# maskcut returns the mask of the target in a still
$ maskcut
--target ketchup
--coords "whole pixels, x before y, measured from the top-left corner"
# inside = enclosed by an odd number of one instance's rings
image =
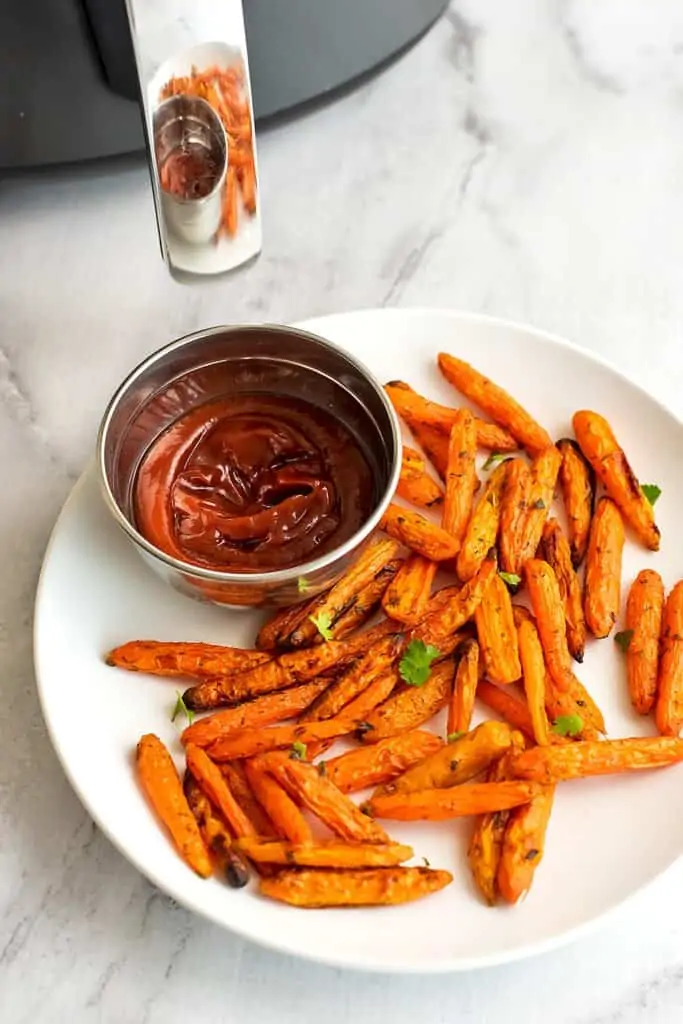
[[[137,527],[146,539],[172,557],[206,568],[249,573],[281,569],[303,564],[341,545],[358,530],[377,504],[372,471],[360,445],[349,429],[329,412],[303,400],[274,394],[240,394],[224,397],[193,409],[167,428],[150,447],[140,465],[135,482],[134,502]]]

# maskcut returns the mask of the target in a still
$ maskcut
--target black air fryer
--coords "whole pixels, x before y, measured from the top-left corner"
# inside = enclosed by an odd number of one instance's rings
[[[0,5],[0,167],[13,168],[74,161],[133,152],[144,148],[137,98],[137,77],[123,0],[10,0]],[[447,0],[243,0],[255,114],[261,119],[287,110],[337,88],[377,66],[418,37],[441,14]]]

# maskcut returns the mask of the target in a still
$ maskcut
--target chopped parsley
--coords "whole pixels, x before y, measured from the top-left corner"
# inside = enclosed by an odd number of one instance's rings
[[[187,707],[184,701],[183,695],[178,691],[176,691],[177,699],[170,719],[173,724],[178,716],[178,715],[183,714],[185,715],[188,725],[191,725],[195,717],[194,712]]]
[[[306,758],[307,750],[307,746],[304,742],[296,741],[292,745],[290,755],[290,759],[297,760],[303,760]]]
[[[574,737],[580,734],[583,729],[583,720],[580,715],[575,714],[560,716],[556,719],[552,727],[552,731],[559,736],[568,737]]]
[[[297,589],[299,594],[303,595],[309,592],[311,586],[304,576],[297,579]]]
[[[318,615],[313,615],[309,616],[309,620],[316,626],[316,628],[325,641],[329,641],[333,639],[332,626],[332,620],[330,614],[321,611]]]
[[[641,487],[641,491],[651,506],[655,505],[662,492],[660,487],[655,484],[643,484]]]
[[[510,587],[517,587],[521,582],[521,576],[513,573],[508,573],[503,571],[499,571],[498,576]]]

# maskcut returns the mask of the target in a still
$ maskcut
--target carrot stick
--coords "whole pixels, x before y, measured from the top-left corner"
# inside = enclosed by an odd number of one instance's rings
[[[662,639],[658,686],[659,691],[655,708],[655,719],[659,732],[666,736],[678,736],[683,726],[683,581],[679,581],[671,591],[664,607]]]
[[[413,555],[407,558],[392,581],[384,592],[382,606],[386,615],[401,623],[413,625],[424,615],[430,595],[433,581],[438,567],[436,563],[427,559],[420,555]]]
[[[531,472],[527,464],[520,458],[508,460],[506,477],[500,504],[499,537],[499,548],[501,567],[506,573],[521,576],[523,546],[532,481]]]
[[[554,801],[555,787],[551,785],[541,789],[527,805],[514,809],[510,812],[503,840],[497,878],[498,890],[505,901],[512,904],[519,902],[528,892],[532,884],[534,875],[543,857],[546,832]]]
[[[518,640],[514,622],[512,604],[508,588],[499,575],[495,574],[492,578],[474,615],[477,632],[486,674],[491,681],[498,684],[506,684],[514,682],[521,677],[522,671],[519,657]]]
[[[476,696],[490,709],[496,712],[512,727],[523,732],[528,738],[534,738],[533,724],[527,706],[523,700],[513,694],[509,688],[501,688],[494,685],[482,678],[478,683]]]
[[[609,636],[619,614],[621,597],[622,552],[625,540],[624,526],[620,510],[610,498],[600,498],[592,522],[586,563],[584,609],[586,623],[595,637],[602,638]]]
[[[553,499],[555,487],[562,459],[561,454],[554,445],[538,454],[531,466],[531,477],[527,512],[522,530],[521,553],[521,563],[522,569],[527,560],[534,557],[541,540],[543,530]]]
[[[247,778],[257,799],[273,823],[278,834],[291,842],[302,845],[313,842],[313,836],[310,826],[299,808],[276,780],[269,775],[267,771],[256,762],[249,760],[244,763]]]
[[[335,840],[300,846],[289,842],[275,841],[264,841],[260,839],[245,839],[238,842],[238,848],[253,861],[289,866],[349,869],[367,867],[392,867],[412,858],[414,853],[411,847],[397,843],[356,843],[340,842]]]
[[[205,843],[223,876],[232,887],[240,888],[247,884],[249,877],[249,869],[239,853],[234,849],[232,837],[224,821],[214,809],[210,801],[203,792],[192,775],[186,771],[183,781],[183,790],[189,806],[193,814]]]
[[[438,607],[414,627],[412,635],[438,647],[446,637],[453,634],[472,618],[484,596],[491,581],[496,575],[495,559],[487,558],[476,575],[462,587],[458,593],[442,607]]]
[[[508,460],[504,460],[491,474],[467,525],[457,561],[457,575],[464,582],[470,580],[480,569],[491,548],[495,546],[500,521],[501,503],[508,470]]]
[[[323,774],[344,793],[354,792],[372,786],[388,782],[441,748],[443,744],[439,737],[427,730],[416,730],[388,738],[372,746],[353,749],[335,758],[318,764],[318,771],[324,765]]]
[[[468,409],[459,409],[456,414],[450,431],[445,495],[442,522],[442,527],[454,537],[461,546],[470,517],[477,480],[475,461],[476,453],[476,435],[474,418]]]
[[[236,836],[255,835],[254,827],[235,799],[224,776],[203,749],[192,744],[188,744],[185,751],[187,766],[201,788],[220,811],[223,816]]]
[[[405,500],[420,507],[429,508],[442,503],[444,498],[444,494],[442,489],[425,470],[424,460],[414,449],[403,447],[401,472],[397,489],[397,494]]]
[[[279,871],[275,877],[260,880],[260,894],[294,906],[312,908],[349,906],[397,905],[416,900],[442,889],[453,881],[450,872],[420,867],[338,869],[297,869]]]
[[[563,439],[556,444],[562,456],[559,477],[567,520],[569,541],[573,566],[577,569],[584,559],[587,549],[595,495],[595,479],[593,471],[581,452],[577,443],[571,439]]]
[[[550,742],[549,729],[545,708],[545,687],[546,669],[543,652],[536,627],[531,621],[526,620],[520,622],[517,628],[519,641],[519,651],[521,660],[525,690],[536,742],[540,745],[546,745]]]
[[[395,381],[386,385],[385,389],[397,412],[406,422],[411,429],[414,422],[421,423],[447,437],[459,410],[432,402],[416,392],[407,383]],[[517,446],[515,439],[498,425],[474,418],[477,447],[497,452],[505,452],[514,451]]]
[[[432,669],[429,679],[421,687],[407,687],[394,694],[382,704],[366,716],[361,728],[361,738],[364,743],[374,744],[383,739],[400,734],[418,727],[429,720],[437,711],[446,706],[451,693],[454,670],[454,662],[449,659]]]
[[[572,657],[579,662],[583,662],[586,638],[586,627],[580,583],[572,562],[570,547],[557,520],[552,518],[544,524],[540,553],[541,557],[553,568],[557,579],[565,614],[567,644]]]
[[[189,867],[202,877],[209,877],[212,872],[211,860],[196,821],[185,797],[179,776],[170,754],[159,738],[151,733],[142,736],[137,746],[136,763],[139,782],[154,810],[169,833],[178,851]]]
[[[571,659],[567,645],[564,609],[556,576],[551,566],[541,559],[529,559],[525,566],[525,576],[530,599],[549,672],[555,684],[560,691],[567,691],[573,678]]]
[[[208,751],[212,759],[218,762],[250,757],[280,748],[291,748],[295,744],[307,744],[348,734],[354,731],[359,725],[358,721],[342,718],[301,724],[275,726],[267,729],[260,728],[240,730],[212,744]]]
[[[435,561],[443,561],[454,557],[459,549],[459,542],[443,529],[420,514],[408,510],[391,502],[380,521],[380,528],[400,543],[426,558]]]
[[[479,646],[475,640],[469,640],[462,645],[460,658],[456,672],[452,695],[448,707],[447,730],[447,736],[457,733],[466,733],[470,728],[479,677]]]
[[[384,795],[373,798],[365,805],[366,811],[376,817],[403,821],[430,820],[434,821],[505,810],[528,803],[537,793],[538,789],[534,784],[511,781],[493,783],[468,783],[444,789],[435,789],[406,793]],[[555,750],[563,748],[542,748]]]
[[[301,722],[321,721],[339,715],[346,706],[363,692],[377,677],[386,674],[391,668],[395,659],[405,640],[402,634],[391,634],[376,643],[348,670],[330,685],[302,716]]]
[[[193,643],[136,640],[124,644],[114,649],[106,657],[106,664],[131,671],[168,677],[184,676],[198,678],[212,678],[218,676],[228,676],[236,672],[242,672],[271,661],[270,656],[262,652],[202,643]]]
[[[229,788],[240,807],[252,824],[255,834],[261,837],[271,837],[276,834],[274,825],[257,799],[252,789],[246,774],[245,762],[235,761],[220,764],[220,770]]]
[[[532,748],[518,755],[512,762],[511,769],[516,777],[545,784],[582,777],[630,772],[666,766],[683,760],[683,740],[667,737],[635,738],[591,742],[583,741],[566,744]]]
[[[654,706],[657,692],[657,682],[664,601],[664,587],[660,574],[646,568],[639,573],[632,585],[627,600],[625,625],[629,638],[626,655],[628,682],[631,701],[635,710],[640,714],[648,714]]]

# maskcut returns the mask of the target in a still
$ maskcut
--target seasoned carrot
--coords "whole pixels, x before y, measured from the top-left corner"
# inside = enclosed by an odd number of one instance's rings
[[[264,695],[255,699],[210,715],[194,722],[183,731],[181,738],[183,744],[192,743],[207,748],[215,741],[241,729],[270,725],[295,717],[307,708],[330,684],[330,679],[322,676],[302,685]]]
[[[283,654],[255,667],[231,676],[205,680],[201,683],[186,690],[183,696],[186,706],[193,710],[208,710],[242,701],[308,681],[320,675],[347,656],[351,641],[332,641],[316,647]]]
[[[554,492],[562,459],[560,452],[554,445],[537,454],[530,468],[531,478],[529,491],[528,506],[524,524],[522,528],[521,555],[521,563],[522,569],[528,559],[534,557],[541,540],[544,525],[553,500]]]
[[[435,713],[445,707],[450,696],[454,671],[454,662],[449,659],[433,668],[428,680],[421,687],[406,687],[390,697],[382,704],[365,717],[361,731],[361,737],[364,743],[374,744],[388,737],[395,736],[418,727],[429,720]]]
[[[412,847],[396,843],[351,843],[334,840],[305,845],[297,845],[290,842],[276,841],[267,841],[258,838],[239,840],[236,845],[251,861],[288,866],[350,869],[368,867],[393,867],[413,857]]]
[[[474,404],[484,411],[491,419],[510,433],[530,454],[535,455],[552,444],[552,440],[546,431],[504,390],[464,361],[445,353],[440,353],[438,357],[438,365],[445,378]]]
[[[674,587],[668,597],[664,606],[661,651],[658,685],[658,694],[655,709],[655,717],[658,731],[666,736],[678,736],[683,726],[683,581],[679,581]]]
[[[449,441],[448,436],[437,429],[418,420],[409,420],[408,424],[412,433],[441,479],[445,482],[448,463],[448,449]]]
[[[294,906],[309,908],[348,906],[396,905],[416,900],[442,889],[452,881],[452,875],[448,871],[430,869],[425,867],[396,867],[392,868],[372,868],[343,870],[303,869],[283,870],[272,878],[260,879],[260,894]]]
[[[598,739],[598,734],[606,732],[604,718],[598,706],[581,682],[573,675],[568,681],[568,688],[562,692],[556,685],[548,672],[546,676],[545,693],[546,711],[550,720],[554,722],[561,717],[578,715],[581,720],[582,726],[578,735],[582,740]],[[550,738],[554,741],[554,736]]]
[[[503,688],[495,686],[486,680],[482,678],[478,683],[476,696],[486,707],[500,715],[509,725],[525,734],[528,738],[534,738],[533,724],[525,701],[514,694],[512,690],[507,687]]]
[[[555,518],[551,518],[544,525],[540,551],[540,555],[553,569],[557,579],[565,615],[567,644],[572,657],[580,663],[583,661],[586,637],[586,627],[580,583],[572,562],[570,547],[560,525]]]
[[[424,557],[436,561],[443,561],[454,557],[459,549],[459,542],[447,532],[418,513],[410,511],[391,502],[380,521],[380,527],[393,538]]]
[[[510,811],[503,841],[497,876],[497,886],[502,897],[507,903],[515,904],[526,895],[531,887],[535,872],[543,857],[546,832],[554,801],[555,785],[550,785],[541,788],[528,804]]]
[[[253,825],[255,834],[261,837],[270,837],[276,835],[275,827],[256,797],[249,782],[246,772],[246,762],[234,761],[221,764],[220,769],[235,799],[244,813]]]
[[[386,384],[385,389],[398,413],[412,429],[414,422],[421,423],[447,437],[459,410],[438,404],[427,399],[413,390],[410,386],[399,380]],[[514,437],[498,425],[474,418],[477,447],[503,453],[515,450],[517,445]]]
[[[500,521],[501,505],[508,469],[508,459],[494,469],[489,478],[467,525],[457,561],[457,575],[464,582],[469,581],[480,569],[491,548],[495,546]]]
[[[531,472],[528,465],[521,458],[515,458],[508,461],[506,475],[500,504],[499,527],[499,551],[502,570],[511,575],[521,575],[522,565],[522,549],[531,489]]]
[[[343,717],[362,722],[380,705],[389,698],[400,681],[399,671],[397,663],[384,671],[378,674],[360,694],[343,709]]]
[[[222,224],[229,236],[233,237],[237,234],[238,220],[238,208],[237,204],[238,194],[238,186],[237,173],[235,167],[229,165],[227,170],[224,191],[222,219]]]
[[[213,871],[208,851],[183,791],[181,781],[170,753],[158,737],[150,733],[142,736],[137,746],[136,759],[137,775],[142,788],[157,815],[169,833],[178,851],[189,866],[201,877],[209,877]]]
[[[236,836],[256,835],[255,828],[236,800],[222,772],[203,749],[193,744],[187,744],[185,751],[187,767],[195,778],[200,787],[219,810]]]
[[[530,620],[520,622],[517,628],[519,641],[519,650],[523,674],[523,678],[528,707],[532,722],[535,740],[540,745],[546,745],[550,742],[549,729],[545,708],[545,690],[546,668],[543,652],[536,627]]]
[[[609,636],[619,614],[621,598],[622,553],[625,540],[624,524],[618,507],[610,498],[604,497],[599,500],[592,523],[586,562],[584,608],[586,624],[595,637],[602,638]]]
[[[477,480],[475,461],[476,453],[476,436],[474,418],[468,409],[459,409],[454,419],[449,438],[448,465],[446,477],[446,487],[442,519],[442,527],[454,537],[461,546],[470,517]]]
[[[384,674],[391,669],[395,658],[403,645],[404,637],[399,633],[386,636],[370,647],[366,654],[329,686],[301,717],[300,721],[305,722],[320,721],[331,718],[341,713],[344,708],[360,694],[379,676]]]
[[[282,646],[282,638],[292,632],[310,613],[310,608],[318,598],[314,597],[307,601],[279,609],[264,623],[257,635],[255,645],[259,651],[271,651]]]
[[[517,632],[514,624],[512,604],[508,588],[499,575],[495,574],[492,578],[474,615],[476,627],[486,675],[493,682],[499,684],[507,684],[518,680],[522,673],[519,656]]]
[[[250,757],[280,748],[291,748],[295,743],[303,745],[348,734],[358,727],[359,722],[345,718],[338,718],[322,721],[316,721],[307,723],[275,726],[267,729],[261,728],[239,730],[215,742],[209,749],[212,759],[219,762]]]
[[[269,662],[271,656],[262,652],[208,644],[138,640],[129,642],[112,650],[106,657],[106,664],[131,671],[168,677],[186,676],[203,679],[219,676],[228,676],[236,672],[240,673]]]
[[[683,760],[683,739],[659,736],[655,738],[634,738],[599,741],[587,741],[529,749],[515,757],[511,763],[511,769],[515,777],[545,784],[582,777],[630,772],[666,766]]]
[[[487,558],[476,575],[469,581],[442,606],[436,608],[414,627],[412,635],[438,647],[442,645],[444,639],[462,627],[474,614],[496,574],[496,564],[494,558]]]
[[[476,821],[468,848],[468,859],[474,882],[488,904],[492,907],[496,903],[498,892],[497,875],[506,827],[511,811],[505,810],[482,814]],[[486,778],[487,782],[494,783],[507,780],[509,758],[526,747],[521,732],[512,732],[510,750],[489,768]]]
[[[433,789],[414,792],[383,795],[372,799],[364,806],[367,812],[378,818],[407,821],[422,820],[434,821],[505,810],[528,803],[538,791],[538,787],[531,783],[521,783],[517,781],[504,781],[493,783],[468,783],[444,789]],[[563,748],[535,748],[546,750]]]
[[[565,691],[570,687],[573,676],[571,666],[571,658],[567,645],[564,608],[556,575],[548,563],[540,559],[529,559],[525,566],[525,576],[531,604],[535,617],[548,669],[555,684],[560,691]]]
[[[456,672],[451,698],[449,702],[446,732],[448,736],[454,733],[466,733],[470,728],[474,705],[479,679],[479,646],[475,640],[471,639],[464,642],[459,652],[460,655]]]
[[[379,571],[374,579],[359,591],[332,625],[332,633],[338,639],[348,636],[367,622],[373,615],[377,609],[384,594],[402,568],[404,559],[394,559],[389,562]],[[319,635],[315,642],[322,641],[323,637]]]
[[[346,608],[351,600],[391,561],[397,557],[398,545],[394,540],[380,538],[367,545],[354,564],[329,591],[316,601],[311,610],[311,615],[285,640],[294,647],[313,640],[318,632],[313,617],[333,623]]]
[[[274,763],[272,773],[280,784],[299,802],[336,834],[349,841],[358,842],[376,842],[385,843],[389,841],[384,829],[366,815],[344,794],[312,765],[290,759],[278,758]]]
[[[183,781],[183,790],[189,806],[196,821],[205,844],[222,875],[231,886],[237,888],[243,887],[249,880],[249,869],[242,856],[234,847],[231,834],[224,821],[212,806],[211,802],[201,789],[190,772],[186,772]]]
[[[631,701],[638,714],[648,714],[655,705],[664,601],[664,587],[660,574],[653,570],[645,569],[640,572],[631,586],[626,605],[626,626],[628,641],[626,656],[628,682]]]
[[[484,771],[511,747],[511,730],[506,724],[495,721],[487,721],[451,742],[393,780],[381,786],[372,797],[393,793],[409,793],[436,788],[440,789],[456,786],[469,781]]]
[[[426,472],[424,459],[414,449],[404,446],[403,450],[401,471],[397,490],[397,494],[405,500],[420,507],[429,508],[441,504],[444,499],[444,493],[442,487]]]
[[[344,793],[355,792],[370,786],[388,782],[443,747],[443,742],[435,734],[425,730],[415,730],[388,738],[372,746],[353,749],[335,758],[318,764],[318,771],[323,764],[323,773]]]
[[[627,523],[631,526],[642,543],[651,550],[660,550],[660,532],[655,523],[653,508],[643,492],[637,479],[607,420],[597,413],[583,410],[574,414],[573,424],[577,440],[582,451],[609,495],[617,505]]]
[[[245,764],[245,771],[250,785],[257,799],[272,822],[278,835],[294,843],[301,845],[313,842],[312,831],[301,810],[275,779],[257,761],[247,760]]]
[[[406,559],[394,578],[385,591],[382,600],[382,607],[387,616],[405,624],[412,625],[424,615],[430,595],[433,581],[438,567],[436,563],[427,559],[420,555],[412,555]]]
[[[556,444],[562,456],[559,478],[567,520],[569,540],[572,562],[576,569],[580,566],[586,554],[595,497],[595,477],[592,469],[584,457],[577,443],[571,439],[563,439]]]

